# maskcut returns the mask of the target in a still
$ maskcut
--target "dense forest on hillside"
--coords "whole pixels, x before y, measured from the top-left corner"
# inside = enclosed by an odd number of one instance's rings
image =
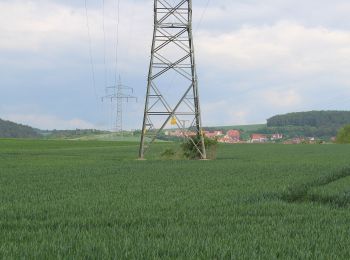
[[[40,137],[40,135],[37,130],[34,129],[28,126],[23,125],[14,123],[9,121],[1,120],[0,118],[0,138],[36,138]]]
[[[283,115],[278,115],[271,118],[267,120],[267,127],[259,130],[259,132],[264,133],[282,133],[290,137],[304,136],[315,137],[331,137],[336,135],[340,128],[345,125],[350,124],[350,111],[311,111],[309,112],[305,112],[291,113]]]
[[[10,121],[0,120],[0,138],[34,138],[57,139],[71,139],[94,135],[98,135],[110,133],[107,131],[103,131],[91,129],[87,129],[65,130],[43,130],[35,129],[31,127],[19,124]]]
[[[329,127],[331,128],[338,127],[338,128],[350,123],[350,111],[310,111],[312,112],[307,112],[291,113],[283,115],[278,115],[271,118],[267,120],[267,127],[301,126],[322,127]]]

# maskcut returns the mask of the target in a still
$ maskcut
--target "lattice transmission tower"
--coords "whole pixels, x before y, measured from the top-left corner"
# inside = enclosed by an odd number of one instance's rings
[[[111,101],[111,104],[116,103],[116,111],[115,130],[118,134],[119,133],[123,134],[123,107],[124,101],[129,102],[130,100],[134,100],[137,101],[137,98],[131,95],[125,93],[125,91],[129,91],[129,92],[133,93],[133,88],[123,85],[120,78],[119,79],[118,84],[115,86],[106,87],[106,96],[103,97],[102,100],[103,101],[107,99]]]
[[[207,158],[202,129],[201,114],[199,100],[198,87],[192,30],[192,0],[154,0],[154,29],[145,105],[142,133],[139,153],[139,157],[143,159],[146,151],[149,147],[168,126],[176,127],[177,130],[183,138],[192,142],[203,160]],[[187,121],[191,123],[185,127]]]

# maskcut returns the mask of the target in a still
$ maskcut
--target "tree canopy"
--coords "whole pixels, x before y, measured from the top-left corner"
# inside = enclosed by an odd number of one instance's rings
[[[293,126],[300,126],[323,127],[336,127],[338,128],[350,123],[350,111],[312,111],[308,112],[291,113],[283,115],[278,115],[271,118],[267,120],[267,127]]]
[[[37,130],[31,127],[15,123],[9,121],[1,120],[0,118],[0,138],[35,138],[40,137],[40,135]]]
[[[275,132],[279,132],[284,134],[290,137],[302,136],[319,137],[327,137],[327,138],[336,136],[339,129],[345,125],[350,124],[350,111],[311,111],[309,112],[305,112],[291,113],[283,115],[278,115],[271,118],[267,120],[267,128],[261,130],[266,132],[267,131],[272,133]]]
[[[350,125],[348,125],[344,127],[339,130],[336,140],[337,143],[344,144],[350,144]]]

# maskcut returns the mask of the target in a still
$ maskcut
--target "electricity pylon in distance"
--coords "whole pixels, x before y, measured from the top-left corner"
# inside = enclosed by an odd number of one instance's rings
[[[181,136],[193,143],[199,154],[202,159],[206,159],[206,151],[203,137],[200,106],[199,102],[198,85],[192,31],[192,0],[177,0],[173,1],[161,0],[154,0],[154,29],[147,88],[142,133],[139,154],[140,159],[143,159],[146,151],[150,144],[154,142],[166,127],[170,124],[177,127],[181,132]],[[189,121],[191,125],[187,128],[184,123]]]
[[[126,86],[121,83],[121,80],[119,76],[119,80],[117,85],[115,86],[106,87],[106,96],[103,97],[102,100],[103,101],[107,99],[111,101],[111,104],[116,103],[116,112],[115,131],[118,133],[123,134],[123,106],[125,100],[127,103],[131,100],[135,100],[137,103],[137,98],[128,94],[125,94],[125,91],[129,91],[129,92],[133,93],[133,88]]]

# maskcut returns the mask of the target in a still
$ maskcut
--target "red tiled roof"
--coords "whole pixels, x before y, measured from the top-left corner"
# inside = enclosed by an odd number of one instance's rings
[[[262,134],[252,134],[251,137],[251,139],[265,139],[268,137],[266,135]]]
[[[240,137],[240,131],[236,130],[229,130],[227,133],[228,136],[233,137]]]

